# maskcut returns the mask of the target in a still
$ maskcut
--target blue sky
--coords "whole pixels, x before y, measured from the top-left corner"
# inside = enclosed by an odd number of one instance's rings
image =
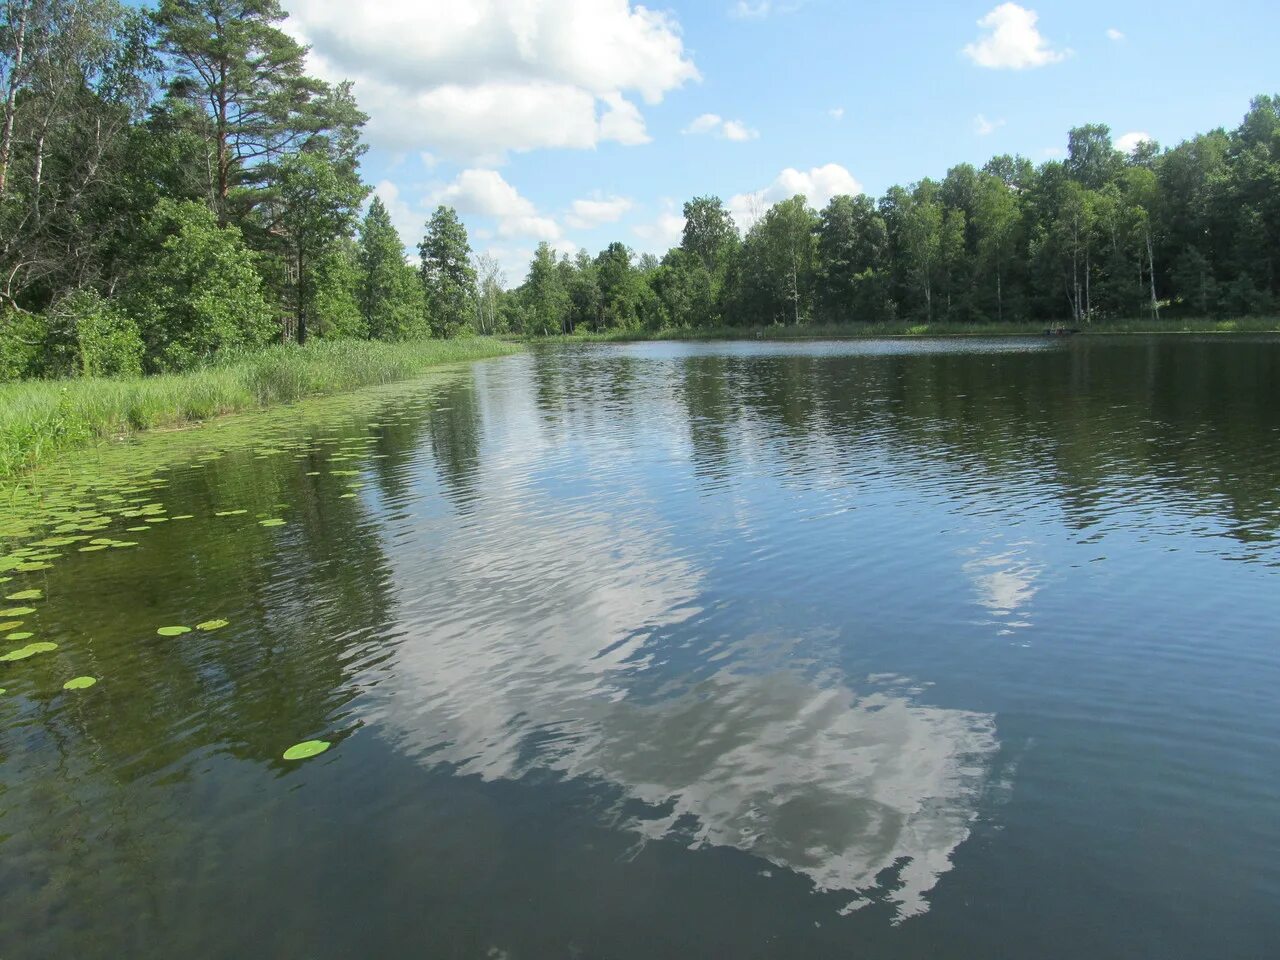
[[[746,219],[763,204],[799,190],[820,206],[831,193],[860,189],[877,196],[891,185],[939,175],[958,161],[981,163],[995,153],[1019,152],[1039,162],[1062,151],[1069,126],[1105,121],[1117,135],[1146,133],[1166,145],[1215,126],[1235,126],[1254,94],[1280,91],[1274,45],[1280,30],[1280,4],[1273,2],[1052,2],[838,2],[834,0],[722,0],[643,7],[623,0],[386,0],[365,6],[331,0],[285,0],[292,31],[313,45],[313,69],[328,79],[353,78],[359,100],[372,117],[364,174],[387,202],[410,245],[435,202],[457,206],[478,250],[493,250],[514,285],[538,240],[595,251],[617,238],[642,251],[662,251],[679,235],[679,204],[694,194],[718,193]]]

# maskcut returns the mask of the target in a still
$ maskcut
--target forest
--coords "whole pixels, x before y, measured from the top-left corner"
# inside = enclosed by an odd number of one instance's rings
[[[189,370],[273,344],[342,339],[409,341],[474,333],[526,334],[901,322],[940,324],[1066,322],[1078,326],[1125,318],[1264,316],[1274,312],[1280,295],[1280,96],[1258,96],[1237,128],[1213,130],[1167,149],[1146,141],[1127,155],[1115,149],[1107,126],[1093,123],[1070,130],[1065,158],[1036,165],[1024,157],[1003,156],[872,197],[839,196],[817,211],[801,195],[779,202],[740,225],[715,195],[686,202],[682,242],[659,259],[615,241],[599,254],[560,255],[544,243],[514,288],[492,258],[474,254],[457,211],[439,206],[416,238],[400,238],[385,207],[360,178],[362,114],[349,84],[329,84],[306,74],[306,50],[281,28],[287,13],[276,0],[166,0],[141,11],[112,0],[4,0],[0,38],[0,380],[78,376],[124,377]]]
[[[697,197],[685,204],[682,242],[661,258],[634,255],[623,243],[613,243],[596,257],[557,258],[545,243],[536,253],[525,281],[506,301],[507,326],[531,331],[751,327],[774,325],[879,323],[976,324],[1019,322],[1087,324],[1131,318],[1268,316],[1275,312],[1280,294],[1280,96],[1258,96],[1237,129],[1216,129],[1167,149],[1145,140],[1126,156],[1114,147],[1109,127],[1094,123],[1070,130],[1065,158],[1036,165],[1023,156],[996,156],[979,169],[968,163],[953,166],[944,177],[891,188],[878,200],[864,195],[835,197],[819,212],[798,195],[763,210],[750,225],[736,224],[718,196]]]

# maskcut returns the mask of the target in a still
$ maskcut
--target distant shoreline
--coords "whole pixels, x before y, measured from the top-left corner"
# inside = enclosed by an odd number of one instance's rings
[[[549,334],[544,336],[525,334],[503,336],[506,340],[523,343],[588,343],[674,341],[739,341],[746,340],[789,341],[1003,337],[1045,336],[1050,327],[1042,323],[957,324],[953,323],[916,324],[850,324],[753,327],[671,328],[657,330],[638,330],[578,331],[568,334]],[[1195,319],[1162,321],[1140,320],[1101,322],[1075,327],[1076,336],[1155,334],[1280,334],[1280,317],[1221,320]]]

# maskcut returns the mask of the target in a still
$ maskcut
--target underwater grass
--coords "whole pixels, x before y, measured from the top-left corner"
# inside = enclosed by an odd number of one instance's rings
[[[92,378],[0,384],[0,482],[61,452],[143,430],[178,426],[240,411],[290,402],[307,396],[337,392],[404,379],[432,366],[496,357],[518,351],[516,346],[489,338],[468,338],[387,343],[356,341],[315,341],[305,346],[279,346],[226,358],[219,363],[187,373],[122,380]]]
[[[676,340],[774,340],[865,339],[869,338],[1039,336],[1056,323],[1026,323],[883,322],[875,323],[849,322],[836,324],[777,325],[746,327],[724,326],[704,328],[667,328],[656,330],[608,330],[599,332],[579,331],[569,335],[529,336],[509,336],[512,341],[536,343],[621,342]],[[1091,324],[1069,323],[1064,325],[1089,335],[1124,334],[1224,333],[1280,333],[1280,317],[1247,317],[1235,319],[1192,318],[1165,320],[1138,319],[1097,321]]]

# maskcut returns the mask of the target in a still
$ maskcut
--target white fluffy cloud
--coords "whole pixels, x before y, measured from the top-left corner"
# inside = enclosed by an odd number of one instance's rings
[[[1131,154],[1141,143],[1153,140],[1149,133],[1138,131],[1122,134],[1114,143],[1116,149],[1126,154]]]
[[[1115,42],[1120,42],[1126,40],[1126,35],[1121,31],[1113,27],[1107,29],[1106,34],[1109,39]]]
[[[370,113],[369,138],[393,149],[430,147],[433,151],[460,158],[499,158],[507,152],[549,147],[590,148],[605,140],[633,144],[647,141],[642,114],[630,94],[651,105],[700,74],[684,48],[678,24],[670,15],[622,0],[472,0],[462,3],[439,0],[382,0],[354,11],[350,3],[337,0],[291,0],[290,30],[312,46],[313,67],[325,78],[353,78],[362,107]]]
[[[1070,52],[1055,50],[1037,28],[1039,14],[1009,1],[996,7],[977,22],[987,33],[977,41],[964,47],[963,53],[978,66],[991,69],[1023,69],[1044,66],[1062,61]]]
[[[838,121],[843,119],[845,112],[844,107],[834,107],[829,110],[828,113],[831,118]]]
[[[990,120],[983,114],[978,114],[974,119],[973,123],[974,131],[978,136],[988,136],[1007,123],[1004,119]]]
[[[739,228],[746,230],[773,204],[799,194],[806,197],[810,205],[819,208],[825,206],[832,197],[845,194],[856,195],[862,192],[862,185],[841,165],[831,163],[805,171],[792,168],[784,169],[773,182],[762,190],[733,196],[727,204]]]
[[[413,249],[424,232],[425,216],[422,210],[417,210],[403,198],[398,186],[390,180],[382,180],[374,188],[373,193],[383,202],[402,241],[409,249]]]
[[[661,212],[655,220],[636,225],[632,228],[633,232],[642,242],[643,252],[652,252],[660,255],[680,243],[686,221],[675,201],[670,199],[663,199],[661,206]]]
[[[566,223],[575,229],[590,229],[604,224],[616,222],[632,209],[633,203],[629,198],[619,197],[581,199],[573,201],[565,218]]]
[[[759,138],[759,132],[738,120],[726,120],[715,113],[705,113],[696,118],[681,132],[693,135],[713,135],[730,141],[741,142]]]
[[[454,207],[461,213],[491,217],[497,221],[497,235],[504,238],[525,237],[553,241],[560,239],[562,231],[554,219],[539,214],[534,204],[522,195],[495,170],[479,169],[468,169],[463,171],[450,183],[434,192],[430,198],[431,205],[442,204]]]

